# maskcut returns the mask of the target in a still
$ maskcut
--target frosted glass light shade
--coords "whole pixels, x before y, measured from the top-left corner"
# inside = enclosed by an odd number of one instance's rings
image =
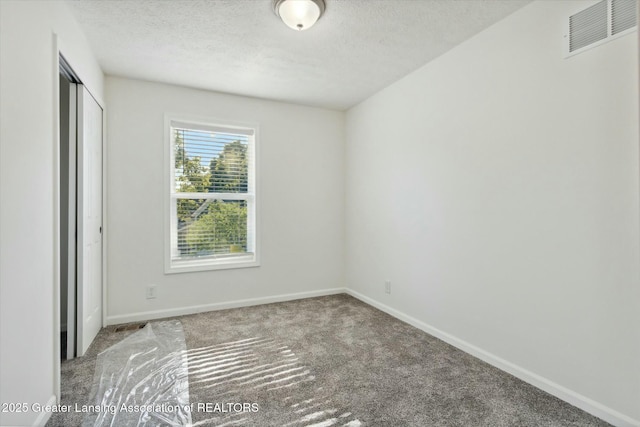
[[[283,21],[286,25],[295,30],[302,31],[311,28],[320,17],[324,11],[324,0],[278,0],[275,4],[275,12]]]

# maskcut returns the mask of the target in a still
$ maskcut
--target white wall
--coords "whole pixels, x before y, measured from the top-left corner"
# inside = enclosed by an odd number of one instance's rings
[[[54,368],[58,355],[54,354],[54,327],[57,310],[54,306],[54,225],[56,218],[54,207],[54,180],[57,146],[57,128],[54,115],[57,108],[54,92],[59,80],[55,69],[54,34],[59,36],[58,42],[61,50],[92,92],[102,98],[103,76],[80,29],[63,3],[52,1],[3,1],[0,5],[0,233],[0,401],[7,402],[47,403],[55,394]],[[31,412],[25,413],[0,413],[0,425],[27,425],[45,420],[46,416]]]
[[[106,87],[109,108],[107,120],[109,140],[108,157],[108,322],[113,323],[220,307],[212,305],[298,293],[309,293],[343,287],[344,149],[344,113],[127,79],[108,77]],[[260,186],[261,266],[256,268],[173,274],[164,274],[164,151],[164,113],[200,116],[259,124]],[[146,300],[145,289],[148,284],[157,284],[157,299]]]
[[[634,33],[568,59],[563,59],[563,36],[565,19],[593,2],[541,1],[529,5],[348,111],[346,123],[346,284],[357,293],[449,335],[452,342],[469,344],[495,362],[501,358],[522,377],[538,378],[546,388],[621,425],[640,421],[640,300],[638,100],[638,40]],[[392,280],[392,294],[384,294],[384,279]]]

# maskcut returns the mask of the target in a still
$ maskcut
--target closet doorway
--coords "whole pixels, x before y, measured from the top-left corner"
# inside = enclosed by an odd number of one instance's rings
[[[85,87],[64,58],[60,56],[60,202],[60,291],[61,359],[71,359],[84,354],[102,326],[102,215],[103,115],[102,108]]]

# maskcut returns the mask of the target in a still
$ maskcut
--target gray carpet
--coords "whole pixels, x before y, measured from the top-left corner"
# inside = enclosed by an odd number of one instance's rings
[[[556,426],[604,426],[608,424],[455,348],[347,295],[337,295],[178,317],[184,328],[188,356],[190,402],[195,406],[191,416],[194,425],[295,426]],[[62,363],[62,404],[86,403],[93,380],[96,355],[134,331],[117,332],[111,327],[101,331],[85,357]],[[53,414],[47,426],[76,426],[82,423],[83,414]],[[223,405],[229,403],[255,404],[245,411]]]

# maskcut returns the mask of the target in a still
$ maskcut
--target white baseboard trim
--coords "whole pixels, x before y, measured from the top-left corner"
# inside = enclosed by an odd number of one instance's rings
[[[375,300],[349,288],[345,288],[346,293],[384,312],[448,343],[455,347],[492,365],[556,397],[593,415],[615,426],[622,427],[640,427],[640,421],[636,420],[617,411],[543,377],[505,360],[467,342]]]
[[[404,313],[388,306],[349,288],[333,288],[323,290],[295,293],[209,304],[110,316],[106,317],[108,325],[150,320],[197,313],[287,301],[335,294],[346,293],[388,314],[452,345],[457,348],[482,360],[538,388],[615,426],[622,427],[640,427],[640,421],[634,419],[580,394],[497,356],[469,343]],[[51,413],[40,413],[35,425],[45,425]],[[49,404],[55,404],[55,396],[51,397]]]
[[[279,295],[266,297],[238,300],[227,302],[184,307],[161,310],[150,311],[119,315],[107,316],[106,324],[110,325],[151,320],[211,311],[273,303],[315,297],[338,294],[346,292],[345,288],[333,288],[321,290]]]
[[[48,411],[43,411],[38,414],[38,416],[33,425],[37,427],[44,427],[48,421],[52,414],[52,412]],[[50,407],[55,405],[57,402],[56,396],[52,395],[44,406]]]

